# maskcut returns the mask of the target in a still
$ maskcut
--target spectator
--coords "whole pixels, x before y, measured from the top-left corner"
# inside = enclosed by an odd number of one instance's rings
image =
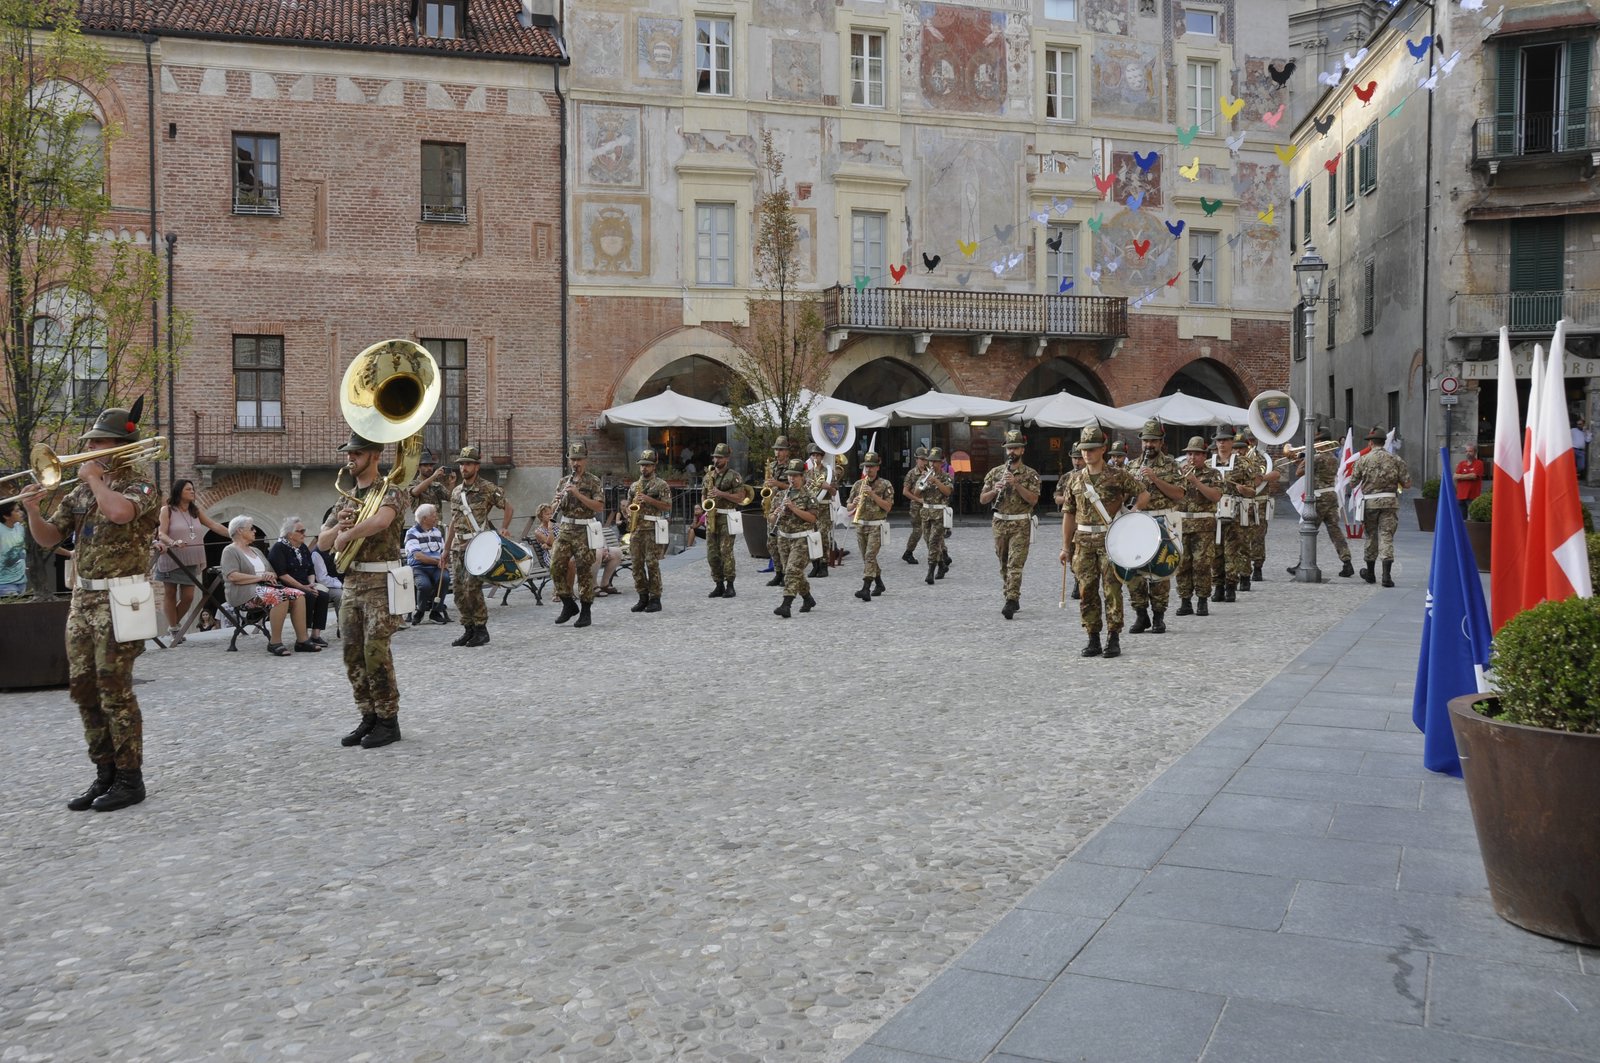
[[[278,657],[291,654],[282,641],[282,631],[285,615],[292,613],[297,640],[294,648],[296,652],[320,652],[321,647],[306,640],[305,598],[300,591],[279,587],[277,574],[254,543],[254,528],[249,516],[240,515],[232,519],[227,526],[232,542],[223,550],[220,568],[227,587],[227,603],[236,610],[255,607],[268,609],[271,631],[268,652]]]
[[[1463,459],[1456,465],[1454,473],[1455,496],[1464,521],[1471,502],[1481,494],[1485,470],[1484,463],[1479,459],[1476,444],[1470,443],[1466,445]]]
[[[537,548],[539,560],[547,566],[554,544],[557,531],[553,523],[554,507],[547,503],[540,506],[536,512],[534,525],[529,536]]]
[[[194,600],[206,563],[204,533],[207,529],[226,536],[226,528],[208,516],[198,504],[194,483],[186,478],[174,482],[167,501],[160,510],[156,544],[158,554],[153,573],[154,579],[164,584],[163,605],[169,631],[170,646],[176,646],[185,640],[180,633],[181,619],[186,616]]]
[[[19,502],[9,501],[0,505],[0,597],[23,594],[26,590],[26,547],[22,508]]]
[[[1574,423],[1571,429],[1572,446],[1574,450],[1577,474],[1580,481],[1584,479],[1586,470],[1588,449],[1592,441],[1592,434],[1588,431],[1586,422],[1580,417]]]
[[[618,545],[613,546],[609,542],[596,551],[595,578],[594,582],[598,593],[609,595],[616,595],[621,593],[613,584],[613,579],[623,559],[623,552],[619,541]],[[618,529],[619,536],[626,530],[621,510],[613,514],[610,523]]]
[[[269,550],[268,559],[279,578],[280,585],[301,592],[306,598],[306,621],[309,632],[305,640],[322,649],[328,645],[321,635],[326,626],[330,596],[316,585],[312,548],[306,543],[306,524],[297,516],[292,516],[283,522],[279,539]]]
[[[337,572],[332,554],[320,549],[314,549],[312,555],[314,576],[318,586],[328,593],[330,610],[336,616],[342,597],[342,581]]]
[[[405,532],[404,551],[407,562],[412,567],[417,591],[417,607],[411,618],[411,625],[419,625],[425,612],[432,622],[442,624],[451,622],[443,603],[443,597],[451,590],[451,579],[448,564],[443,554],[444,535],[439,526],[439,515],[436,505],[426,503],[417,507],[415,524]]]

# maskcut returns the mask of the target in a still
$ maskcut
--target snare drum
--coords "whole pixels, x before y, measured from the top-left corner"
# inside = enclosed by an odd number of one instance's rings
[[[1118,577],[1126,584],[1138,576],[1159,580],[1169,577],[1177,570],[1180,554],[1172,535],[1163,520],[1137,510],[1120,516],[1110,527],[1106,536],[1106,553]]]
[[[514,585],[524,581],[533,566],[532,554],[527,548],[487,528],[473,537],[464,552],[464,567],[469,574],[486,582],[505,585]]]

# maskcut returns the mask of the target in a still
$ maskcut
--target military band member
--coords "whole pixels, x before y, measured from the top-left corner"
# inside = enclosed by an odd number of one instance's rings
[[[1128,464],[1128,451],[1125,443],[1120,439],[1111,443],[1107,455],[1107,464],[1114,468],[1126,468]]]
[[[1063,512],[1061,564],[1070,564],[1081,586],[1080,617],[1089,639],[1080,656],[1119,657],[1123,614],[1121,584],[1105,551],[1106,536],[1112,522],[1130,498],[1135,509],[1144,509],[1150,497],[1136,478],[1125,469],[1114,468],[1105,462],[1106,437],[1097,425],[1083,429],[1079,442],[1086,466],[1069,479],[1067,505]],[[1100,636],[1102,622],[1108,634],[1103,648]]]
[[[1055,503],[1060,511],[1065,509],[1069,476],[1064,475],[1059,477],[1053,496]],[[1079,444],[1075,441],[1070,449],[1072,472],[1078,472],[1085,466]],[[1071,592],[1070,596],[1072,600],[1081,600],[1081,589],[1075,574],[1071,580]]]
[[[924,536],[928,543],[928,571],[924,582],[931,585],[946,575],[950,562],[945,544],[946,534],[945,520],[948,509],[948,500],[954,489],[953,480],[944,472],[942,449],[936,447],[929,449],[923,473],[913,486],[914,494],[908,490],[908,496],[915,498],[921,505]]]
[[[1235,437],[1229,428],[1223,427],[1215,437],[1217,451],[1208,464],[1220,474],[1223,487],[1223,497],[1218,506],[1217,521],[1220,528],[1220,544],[1213,565],[1214,600],[1220,602],[1235,602],[1237,589],[1249,589],[1250,564],[1244,526],[1246,505],[1256,494],[1256,468],[1235,451]]]
[[[380,747],[402,739],[398,718],[399,693],[389,639],[405,623],[405,613],[390,613],[389,591],[390,570],[400,567],[404,530],[400,515],[405,509],[399,491],[390,487],[378,468],[384,446],[353,433],[340,452],[347,454],[347,467],[354,483],[354,499],[337,508],[319,534],[318,547],[338,554],[353,540],[362,540],[344,577],[339,616],[345,668],[361,720],[357,728],[341,739],[342,746]],[[382,498],[372,516],[357,522],[360,510],[375,492]]]
[[[1311,486],[1312,496],[1308,519],[1314,525],[1326,525],[1328,537],[1342,563],[1340,577],[1350,577],[1355,572],[1343,528],[1343,516],[1336,486],[1340,457],[1336,450],[1318,451],[1313,458],[1312,473],[1307,481]],[[1331,434],[1324,428],[1317,428],[1316,442],[1332,442]],[[1306,455],[1301,455],[1296,471],[1298,475],[1305,475]],[[1298,573],[1298,564],[1287,569],[1290,576]]]
[[[750,493],[738,472],[728,466],[732,451],[727,443],[718,443],[713,451],[712,466],[707,472],[703,485],[703,499],[714,499],[717,507],[708,513],[705,521],[707,558],[714,584],[713,590],[707,595],[711,598],[736,598],[735,579],[734,535],[729,532],[727,513],[749,501]]]
[[[1393,541],[1398,527],[1399,493],[1412,485],[1405,461],[1383,449],[1384,429],[1378,425],[1366,435],[1370,450],[1354,461],[1351,470],[1351,480],[1361,491],[1362,518],[1365,528],[1364,566],[1360,575],[1369,584],[1375,581],[1375,561],[1382,560],[1382,587],[1392,587]]]
[[[763,492],[770,492],[763,497],[762,508],[766,520],[769,551],[774,571],[773,577],[766,586],[782,586],[784,582],[783,556],[776,543],[777,510],[772,500],[787,487],[784,471],[790,459],[791,447],[786,436],[779,435],[773,445],[773,460],[768,463],[762,486]]]
[[[1213,573],[1216,551],[1216,503],[1222,496],[1222,476],[1207,463],[1208,447],[1202,436],[1193,436],[1185,448],[1185,459],[1181,472],[1182,500],[1174,503],[1182,512],[1183,541],[1176,581],[1181,602],[1174,615],[1209,615],[1208,604],[1213,588]]]
[[[911,493],[926,471],[928,448],[919,446],[914,451],[914,465],[905,475],[900,493],[907,498],[910,529],[906,548],[902,555],[902,560],[913,565],[919,563],[914,551],[923,534],[922,503],[919,498],[912,498]]]
[[[838,488],[828,475],[832,461],[818,444],[813,443],[809,449],[811,460],[807,476],[807,486],[815,502],[817,509],[816,530],[821,531],[823,552],[821,557],[812,562],[809,578],[828,578],[830,562],[834,556],[832,502]]]
[[[549,566],[563,609],[554,622],[562,625],[576,616],[575,628],[587,627],[592,623],[591,608],[594,596],[594,550],[589,543],[589,527],[596,525],[604,509],[604,491],[599,477],[586,472],[587,456],[586,443],[569,443],[568,455],[571,471],[559,486],[553,503],[559,527]],[[576,568],[580,601],[573,594],[573,564]]]
[[[1170,531],[1182,523],[1182,502],[1184,498],[1183,473],[1177,461],[1164,452],[1164,432],[1160,420],[1152,419],[1146,422],[1141,431],[1142,453],[1131,470],[1148,488],[1151,500],[1150,515],[1164,520]],[[1165,633],[1164,617],[1169,604],[1172,576],[1156,579],[1141,574],[1129,584],[1130,597],[1137,617],[1129,630],[1132,635],[1145,632]]]
[[[490,641],[487,625],[488,613],[482,589],[483,581],[466,570],[466,553],[468,545],[478,532],[491,530],[490,511],[498,507],[502,512],[500,535],[507,536],[514,511],[504,492],[497,484],[480,476],[481,452],[477,446],[463,446],[457,457],[461,480],[453,492],[454,513],[445,537],[445,555],[450,557],[452,586],[459,615],[464,631],[451,645],[469,647],[483,646]]]
[[[432,451],[424,447],[420,458],[417,476],[407,488],[407,500],[412,508],[425,504],[431,504],[436,507],[441,521],[446,521],[449,500],[452,489],[455,485],[455,474],[447,467],[437,466]]]
[[[807,486],[807,470],[804,462],[797,458],[789,461],[784,470],[788,485],[783,492],[774,496],[777,518],[777,540],[784,554],[785,585],[782,603],[774,610],[774,614],[786,619],[791,617],[791,607],[796,595],[802,598],[801,613],[810,611],[815,605],[807,575],[808,548],[807,537],[817,523],[820,506]]]
[[[117,642],[113,630],[111,589],[145,583],[161,503],[142,461],[85,461],[76,470],[79,481],[46,519],[38,506],[50,489],[33,482],[19,493],[31,536],[39,546],[49,550],[76,533],[77,566],[65,634],[69,674],[68,692],[80,715],[89,756],[97,773],[87,790],[67,803],[69,810],[113,811],[144,801],[146,794],[142,773],[142,714],[132,687],[133,663],[144,650],[144,640]],[[139,441],[137,422],[142,410],[142,397],[130,409],[110,408],[102,412],[91,429],[81,437],[90,452]],[[153,597],[143,607],[155,610]]]
[[[887,526],[887,515],[893,505],[894,491],[892,483],[878,475],[882,461],[877,452],[868,451],[862,460],[863,474],[853,488],[846,505],[857,525],[857,542],[863,558],[863,586],[855,595],[866,603],[885,590],[878,559],[882,538]]]
[[[1008,430],[1005,437],[1006,463],[988,470],[979,497],[980,504],[993,504],[992,532],[1003,583],[1004,601],[1002,615],[1009,621],[1020,608],[1020,593],[1023,570],[1031,547],[1033,509],[1043,488],[1039,473],[1022,462],[1027,441],[1020,430]]]
[[[1255,466],[1260,487],[1251,506],[1252,522],[1246,529],[1247,551],[1252,570],[1250,580],[1257,581],[1264,580],[1263,567],[1266,555],[1266,539],[1273,505],[1272,491],[1281,479],[1281,472],[1258,445],[1250,429],[1246,428],[1239,431],[1239,437],[1246,446],[1244,457]]]
[[[644,449],[638,460],[640,475],[629,489],[629,504],[640,506],[636,519],[632,520],[629,542],[634,583],[640,599],[630,612],[660,612],[662,585],[659,562],[666,549],[665,543],[657,543],[656,529],[670,520],[671,490],[666,481],[656,476],[657,455],[653,449]]]

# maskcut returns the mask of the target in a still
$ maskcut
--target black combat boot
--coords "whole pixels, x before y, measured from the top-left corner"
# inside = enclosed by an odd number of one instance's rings
[[[1345,558],[1342,563],[1342,567],[1338,575],[1342,577],[1349,577],[1353,575],[1355,571],[1352,562],[1349,558]]]
[[[726,591],[724,581],[717,580],[713,589],[707,596],[709,598],[720,598],[725,596]]]
[[[1166,633],[1167,629],[1164,620],[1164,611],[1158,610],[1154,610],[1151,628],[1151,633]]]
[[[362,716],[360,724],[350,733],[341,739],[341,746],[352,747],[359,745],[365,737],[373,728],[377,721],[376,715],[368,713]]]
[[[1264,577],[1262,563],[1258,561],[1253,564],[1252,579],[1256,581],[1264,581]]]
[[[485,645],[490,642],[490,637],[486,625],[480,624],[475,626],[475,633],[471,639],[464,645],[468,647],[476,647]]]
[[[945,578],[951,565],[950,557],[946,554],[938,566],[937,578],[941,580]]]
[[[1389,560],[1382,561],[1382,569],[1381,586],[1387,588],[1391,588],[1395,586],[1391,576],[1391,569],[1393,562]]]
[[[1200,616],[1209,616],[1208,601],[1207,597],[1199,597],[1196,602],[1195,615]]]
[[[1293,566],[1286,567],[1286,573],[1291,576],[1295,576],[1298,572],[1298,565]]]
[[[1174,615],[1181,616],[1193,615],[1195,611],[1192,602],[1191,598],[1182,598],[1178,608]]]
[[[802,603],[799,611],[803,613],[811,611],[817,604],[813,596],[808,594],[802,594],[801,599]]]
[[[863,579],[861,589],[854,593],[854,596],[865,602],[870,602],[872,595],[872,579],[869,577]]]
[[[142,771],[138,769],[118,769],[109,791],[95,799],[90,807],[97,812],[113,811],[142,802],[147,797],[142,778]]]
[[[765,586],[774,587],[783,585],[785,577],[781,568],[775,566],[773,576],[766,584]]]
[[[1020,604],[1018,600],[1013,598],[1007,598],[1001,613],[1006,620],[1011,620],[1020,608]]]
[[[878,596],[885,592],[885,585],[880,575],[873,577],[872,596]]]
[[[452,646],[460,647],[466,645],[474,635],[474,625],[468,624],[464,624],[462,633],[459,637],[451,642]]]
[[[580,613],[573,626],[576,628],[583,628],[591,625],[592,621],[591,614],[591,603],[586,601],[581,603]]]
[[[1081,590],[1078,581],[1074,578],[1071,594],[1070,596],[1072,600],[1081,600]]]
[[[1367,562],[1361,570],[1360,574],[1362,579],[1369,584],[1375,583],[1376,579],[1373,562]]]
[[[826,559],[820,559],[817,563],[817,570],[814,574],[814,578],[827,578],[831,575],[829,571],[830,565],[830,560]],[[834,550],[834,558],[839,556],[837,550]]]
[[[651,596],[649,599],[644,611],[648,613],[661,612],[661,600],[659,596]]]
[[[636,605],[630,608],[630,612],[638,613],[643,611],[648,607],[649,597],[647,594],[640,593]]]
[[[1135,606],[1136,619],[1130,630],[1130,634],[1138,634],[1150,630],[1151,624],[1148,608],[1143,606]]]
[[[785,595],[780,605],[774,610],[774,614],[778,616],[786,619],[791,617],[791,606],[794,600],[794,595]]]
[[[378,718],[372,729],[361,741],[361,746],[366,749],[377,748],[401,740],[402,737],[397,717]]]
[[[1244,575],[1237,580],[1236,587],[1236,591],[1249,592],[1251,589],[1251,579],[1249,575]]]
[[[97,772],[96,778],[85,792],[69,801],[66,806],[73,811],[87,811],[95,801],[111,789],[117,775],[117,770],[114,764],[96,764]]]
[[[1235,584],[1226,584],[1224,588],[1224,596],[1218,600],[1224,600],[1229,603],[1235,603],[1237,600],[1237,588]]]
[[[937,571],[939,566],[935,561],[928,564],[928,571],[925,580],[925,584],[932,585],[935,583]]]
[[[1121,652],[1119,637],[1119,632],[1113,631],[1108,633],[1103,656],[1108,659],[1120,656]]]
[[[902,560],[909,564],[913,565],[918,564],[918,560],[912,550],[908,549],[902,555]]]
[[[725,583],[723,597],[730,599],[736,597],[736,593],[734,584],[734,580],[730,578]]]
[[[1087,644],[1084,649],[1080,652],[1080,657],[1094,657],[1101,656],[1103,652],[1099,632],[1090,632]]]
[[[579,611],[576,599],[569,596],[565,596],[560,599],[562,602],[562,610],[554,623],[562,625],[577,615]]]

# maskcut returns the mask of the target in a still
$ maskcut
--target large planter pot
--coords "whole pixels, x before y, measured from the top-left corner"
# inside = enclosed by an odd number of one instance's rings
[[[743,536],[746,542],[749,553],[752,558],[765,560],[771,556],[766,521],[758,509],[751,513],[745,513]]]
[[[70,596],[50,600],[9,602],[0,606],[0,689],[18,689],[65,686],[68,680],[65,631],[70,602]]]
[[[1449,709],[1469,801],[1494,906],[1501,917],[1535,933],[1592,946],[1600,946],[1600,735],[1573,733],[1501,722],[1483,715],[1473,707],[1494,698],[1474,693],[1450,700]]]
[[[1489,572],[1492,551],[1491,522],[1486,522],[1464,521],[1468,539],[1471,544],[1479,572]]]
[[[1419,527],[1422,532],[1429,533],[1435,531],[1437,512],[1437,508],[1440,503],[1438,498],[1419,498],[1413,499]]]

